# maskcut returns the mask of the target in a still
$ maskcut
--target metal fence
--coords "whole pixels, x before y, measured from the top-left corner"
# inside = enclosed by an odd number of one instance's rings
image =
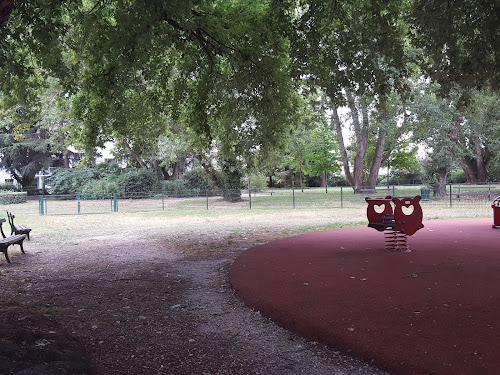
[[[195,190],[100,194],[50,195],[39,195],[39,211],[40,215],[75,214],[92,214],[112,212],[130,212],[180,210],[234,210],[286,208],[292,209],[361,207],[365,205],[365,197],[384,196],[389,195],[397,197],[412,197],[418,195],[422,197],[421,206],[446,207],[460,209],[477,209],[490,207],[490,203],[500,192],[500,186],[493,185],[479,186],[465,185],[448,185],[447,190],[447,196],[438,198],[430,196],[430,190],[424,186],[401,186],[379,187],[375,189],[361,189],[361,194],[354,194],[353,188],[341,187],[290,189],[253,189],[241,190],[240,199],[236,202],[229,202],[224,200],[224,191],[206,190],[208,191]]]

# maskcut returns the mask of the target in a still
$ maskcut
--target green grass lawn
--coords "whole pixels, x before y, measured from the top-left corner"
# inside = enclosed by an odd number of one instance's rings
[[[206,198],[179,198],[177,203],[168,200],[163,208],[161,200],[135,200],[119,201],[119,212],[112,212],[109,201],[95,201],[81,202],[81,214],[77,215],[76,202],[71,200],[48,203],[47,215],[40,215],[38,201],[29,201],[25,204],[7,205],[3,206],[4,211],[9,210],[15,214],[17,223],[26,224],[32,227],[34,237],[43,236],[65,238],[83,236],[87,233],[106,235],[114,235],[118,233],[153,233],[160,232],[180,236],[193,236],[197,233],[215,233],[219,232],[241,234],[254,231],[280,233],[293,233],[352,225],[366,225],[366,203],[359,198],[341,208],[338,202],[341,190],[329,189],[328,194],[317,190],[312,191],[296,192],[296,206],[294,210],[289,201],[290,196],[284,191],[267,196],[252,197],[252,209],[250,209],[248,200],[233,204],[225,202],[219,197],[209,198],[209,210],[206,209]],[[452,208],[446,201],[431,201],[422,203],[424,220],[455,218],[493,217],[491,202],[475,202],[474,204],[454,203]],[[261,203],[266,200],[273,200],[273,205]],[[11,232],[4,223],[4,232]],[[281,202],[281,206],[275,202]]]

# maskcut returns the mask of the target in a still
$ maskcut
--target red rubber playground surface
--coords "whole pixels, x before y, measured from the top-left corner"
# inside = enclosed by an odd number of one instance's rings
[[[397,374],[434,375],[500,375],[500,229],[492,229],[492,219],[451,220],[424,221],[425,227],[409,238],[411,253],[396,253],[384,252],[384,234],[363,226],[342,228],[304,234],[271,242],[245,251],[233,264],[230,275],[232,285],[245,303],[282,326],[309,338],[343,349]]]

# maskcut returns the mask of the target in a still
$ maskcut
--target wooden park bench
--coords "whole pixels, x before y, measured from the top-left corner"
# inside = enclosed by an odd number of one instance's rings
[[[18,235],[19,234],[26,234],[28,240],[30,240],[30,233],[32,229],[29,227],[25,225],[21,224],[14,224],[14,219],[15,217],[11,212],[7,211],[7,214],[9,222],[11,229],[11,235],[14,234]]]
[[[259,196],[265,195],[269,195],[272,196],[274,192],[274,190],[265,190],[257,188],[253,188],[252,190],[251,188],[251,192],[253,192],[255,197],[256,197],[258,193]]]
[[[359,191],[364,194],[377,193],[381,192],[390,193],[396,190],[397,190],[397,188],[393,188],[392,187],[388,188],[370,188],[360,189]]]
[[[497,193],[498,189],[497,186],[488,185],[478,186],[460,186],[455,187],[456,191],[455,194],[457,199],[460,200],[460,198],[466,198],[468,197],[473,200],[480,200],[482,199],[487,200],[491,200],[493,196]]]
[[[26,234],[17,234],[6,237],[3,231],[2,224],[7,221],[4,218],[0,219],[0,231],[3,237],[0,241],[0,252],[3,252],[8,263],[12,263],[11,262],[8,256],[8,247],[15,244],[20,245],[21,251],[24,255],[25,253],[23,247],[23,242],[26,237]]]

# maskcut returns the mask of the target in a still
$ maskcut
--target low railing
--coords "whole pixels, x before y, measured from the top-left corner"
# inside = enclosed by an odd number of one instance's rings
[[[500,195],[493,189],[484,189],[483,193],[467,196],[462,193],[468,191],[464,185],[456,186],[448,185],[446,197],[432,197],[428,188],[424,186],[399,186],[390,188],[380,187],[364,191],[359,194],[354,194],[353,189],[345,187],[277,189],[266,188],[238,190],[233,191],[229,194],[224,194],[224,190],[196,190],[120,193],[95,194],[51,195],[39,195],[39,211],[40,215],[65,214],[88,214],[118,212],[162,211],[169,210],[217,210],[289,208],[294,209],[359,207],[365,205],[365,196],[383,196],[390,195],[398,197],[422,196],[422,205],[456,208],[461,207],[490,207],[491,201],[490,196]],[[224,200],[224,196],[241,197],[235,201],[231,202]],[[461,195],[456,195],[459,188]]]

